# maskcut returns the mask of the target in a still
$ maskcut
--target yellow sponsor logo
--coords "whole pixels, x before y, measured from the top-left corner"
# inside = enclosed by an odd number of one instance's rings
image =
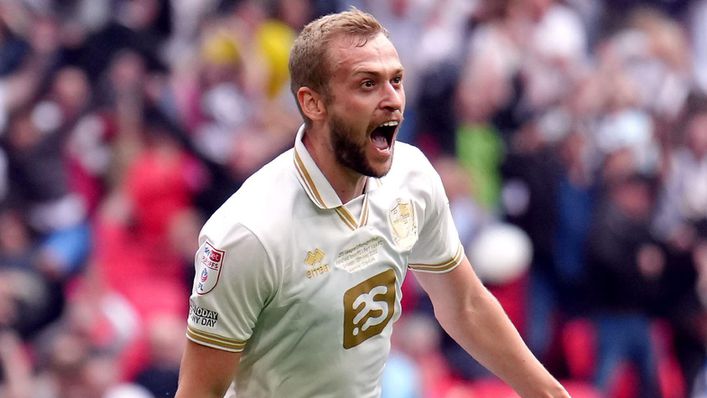
[[[304,261],[306,265],[310,266],[314,266],[322,262],[325,256],[325,254],[321,249],[317,248],[316,249],[312,251],[308,251],[306,257]]]
[[[321,249],[317,248],[312,251],[308,251],[304,261],[307,266],[306,277],[310,279],[328,272],[331,270],[328,264],[322,264],[323,261],[326,254]]]
[[[353,287],[346,292],[343,299],[344,309],[344,328],[343,345],[345,349],[350,349],[379,334],[385,329],[395,312],[396,293],[395,286],[396,276],[393,270],[389,269],[366,280]]]

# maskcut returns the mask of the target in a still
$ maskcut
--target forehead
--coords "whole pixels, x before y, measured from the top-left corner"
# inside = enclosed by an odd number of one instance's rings
[[[363,41],[359,38],[355,38],[344,36],[337,37],[331,42],[329,55],[332,62],[332,72],[335,74],[351,74],[359,72],[372,72],[383,73],[395,71],[396,72],[403,69],[397,52],[391,41],[384,34],[380,33],[375,36],[367,40],[364,45],[360,45]]]

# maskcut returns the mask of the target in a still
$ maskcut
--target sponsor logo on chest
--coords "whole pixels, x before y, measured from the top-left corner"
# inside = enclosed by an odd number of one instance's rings
[[[396,295],[396,278],[395,273],[391,268],[362,282],[346,291],[343,298],[344,314],[344,325],[343,346],[346,350],[352,348],[377,335],[381,334],[393,317],[395,311]]]

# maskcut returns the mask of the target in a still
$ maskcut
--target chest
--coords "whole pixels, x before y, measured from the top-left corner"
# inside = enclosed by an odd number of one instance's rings
[[[344,347],[352,347],[373,336],[380,334],[400,314],[401,286],[406,274],[409,255],[417,239],[419,226],[418,209],[412,200],[401,198],[366,200],[357,212],[340,209],[317,209],[296,220],[297,229],[292,231],[280,262],[283,272],[282,283],[274,303],[277,308],[290,314],[296,314],[295,319],[311,328],[312,324],[329,325],[331,331],[343,327],[341,331]]]
[[[393,270],[398,280],[404,277],[409,255],[418,238],[420,205],[408,196],[383,195],[379,194],[364,198],[357,206],[344,206],[333,209],[315,209],[307,212],[293,224],[298,226],[291,234],[286,257],[282,259],[288,277],[294,282],[316,286],[317,291],[330,285],[336,286],[357,283],[362,280],[387,270]]]

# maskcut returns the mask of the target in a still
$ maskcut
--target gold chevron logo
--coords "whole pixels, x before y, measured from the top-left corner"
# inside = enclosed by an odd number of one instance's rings
[[[313,267],[319,264],[324,260],[325,254],[321,249],[317,248],[316,249],[312,251],[308,251],[306,257],[304,261],[306,265]]]

